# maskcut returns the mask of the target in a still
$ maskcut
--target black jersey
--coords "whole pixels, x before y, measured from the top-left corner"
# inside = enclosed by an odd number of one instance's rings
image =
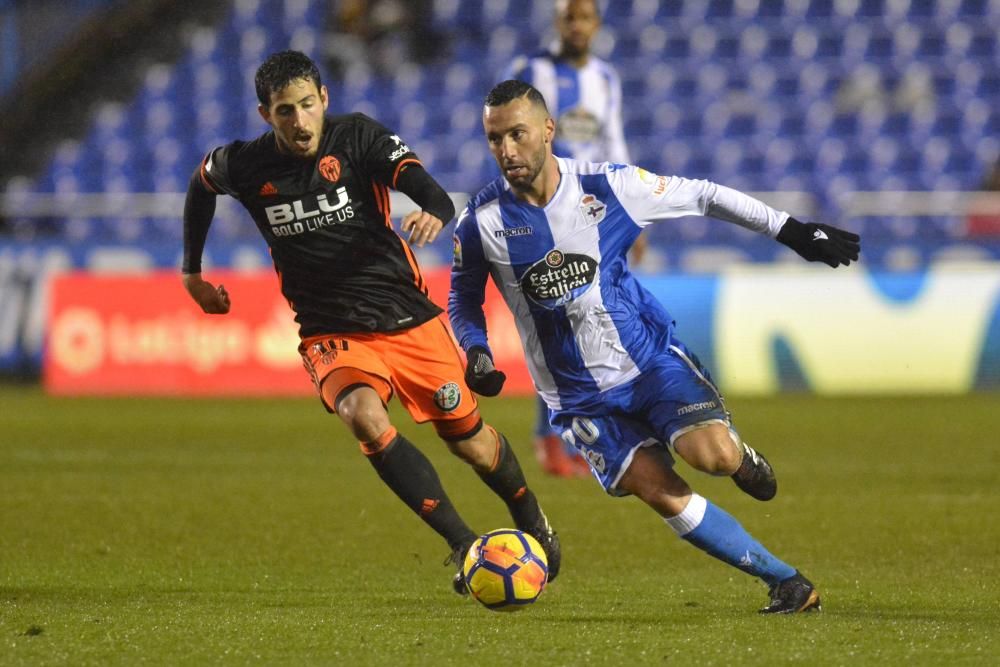
[[[305,160],[279,152],[273,131],[248,142],[236,141],[213,151],[204,160],[202,173],[205,184],[216,192],[234,196],[248,210],[268,244],[284,295],[294,309],[302,337],[330,333],[387,332],[410,328],[427,321],[442,312],[427,296],[427,289],[410,247],[392,228],[389,213],[389,187],[394,187],[402,166],[419,160],[406,144],[396,135],[364,114],[354,114],[326,118],[316,158]]]

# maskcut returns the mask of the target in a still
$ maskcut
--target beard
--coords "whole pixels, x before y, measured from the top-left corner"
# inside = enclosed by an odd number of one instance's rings
[[[502,168],[503,175],[513,190],[521,192],[530,190],[533,184],[541,172],[545,162],[545,152],[543,148],[537,153],[533,155],[523,164],[519,166],[518,175],[514,176],[509,175],[506,169]]]

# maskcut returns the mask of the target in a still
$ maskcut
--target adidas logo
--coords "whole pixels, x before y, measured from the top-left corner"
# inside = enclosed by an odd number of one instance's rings
[[[268,181],[260,188],[259,192],[259,196],[265,197],[268,196],[273,196],[278,194],[278,191],[276,187],[272,182]]]
[[[438,506],[440,502],[438,499],[425,498],[422,503],[421,509],[420,509],[419,514],[422,518],[432,513]]]

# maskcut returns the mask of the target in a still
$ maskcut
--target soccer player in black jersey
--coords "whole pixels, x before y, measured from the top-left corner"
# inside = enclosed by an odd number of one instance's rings
[[[229,194],[244,204],[269,246],[282,289],[299,323],[303,361],[327,410],[337,414],[361,443],[361,449],[385,483],[450,545],[449,560],[460,566],[452,584],[459,593],[467,592],[461,576],[462,557],[476,536],[454,508],[429,460],[391,424],[386,406],[395,393],[417,423],[430,421],[452,452],[465,460],[506,504],[517,527],[537,537],[548,555],[550,579],[560,571],[559,541],[540,508],[506,439],[482,421],[470,384],[483,394],[499,379],[491,363],[473,359],[464,373],[461,354],[441,309],[431,301],[410,246],[433,241],[455,214],[452,201],[401,138],[363,114],[327,117],[328,94],[314,63],[300,52],[286,51],[271,55],[257,70],[255,82],[260,114],[272,129],[251,141],[236,141],[210,151],[190,180],[184,211],[183,286],[206,314],[226,314],[230,308],[230,294],[201,277],[201,258],[219,194]],[[422,209],[407,215],[400,224],[408,242],[393,230],[389,209],[389,187],[408,194]]]

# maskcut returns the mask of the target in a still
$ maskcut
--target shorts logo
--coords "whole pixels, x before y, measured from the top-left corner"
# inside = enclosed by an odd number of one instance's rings
[[[459,385],[454,382],[449,382],[439,388],[434,395],[434,401],[436,406],[444,412],[450,412],[458,406],[461,400],[461,391]]]
[[[341,164],[337,158],[331,155],[326,155],[319,161],[318,170],[322,177],[335,184],[338,181],[341,174]]]
[[[606,463],[603,455],[593,450],[584,448],[584,455],[589,464],[599,473],[602,474],[606,471]]]
[[[317,342],[312,345],[310,349],[311,355],[320,359],[320,363],[324,365],[330,365],[337,356],[337,350],[332,345],[329,347],[325,346],[322,342]]]
[[[684,415],[699,411],[711,409],[716,407],[716,402],[714,401],[701,402],[687,405],[682,407],[677,410],[677,415]]]

